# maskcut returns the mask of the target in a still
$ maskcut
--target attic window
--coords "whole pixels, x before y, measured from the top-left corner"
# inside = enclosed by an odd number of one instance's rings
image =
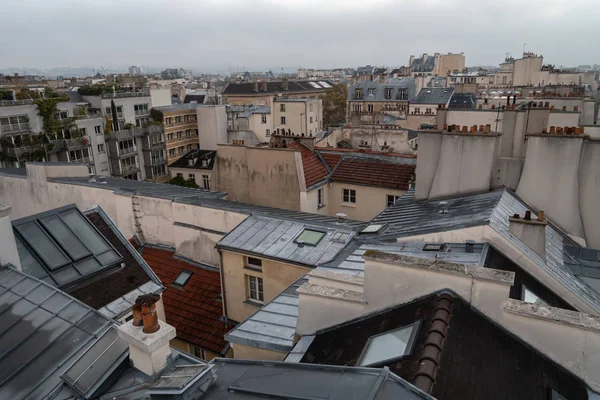
[[[325,232],[309,229],[304,229],[300,235],[296,238],[295,242],[299,244],[303,244],[312,246],[316,246],[321,240],[325,236]]]
[[[371,366],[384,365],[388,363],[405,357],[411,354],[413,349],[415,340],[420,326],[420,320],[415,323],[390,331],[376,335],[370,337],[356,365],[357,366]]]
[[[173,282],[173,286],[174,285],[182,287],[187,283],[190,278],[192,274],[192,272],[184,270],[182,270],[178,276]]]
[[[444,249],[444,245],[443,243],[441,244],[438,243],[434,244],[426,244],[424,245],[422,250],[425,251],[441,251]]]
[[[361,234],[368,234],[377,233],[385,226],[382,224],[373,224],[369,225],[360,231]]]
[[[202,167],[208,167],[208,160],[203,160],[201,161]]]

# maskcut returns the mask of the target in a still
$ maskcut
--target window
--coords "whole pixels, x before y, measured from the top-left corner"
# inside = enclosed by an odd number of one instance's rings
[[[536,304],[541,305],[548,306],[548,303],[543,300],[526,287],[523,284],[522,289],[522,299],[524,302]]]
[[[391,88],[386,88],[385,91],[385,99],[392,99],[392,95],[393,89]]]
[[[195,180],[195,174],[191,174],[191,173],[188,175],[188,179],[196,181]]]
[[[137,115],[141,115],[148,114],[148,104],[137,104],[135,105],[134,106],[134,113]]]
[[[186,284],[192,275],[192,272],[184,270],[183,269],[174,281],[173,280],[173,285],[179,286],[182,287]]]
[[[266,124],[267,122],[267,118],[266,114],[262,114],[261,117],[261,122],[262,124]]]
[[[355,89],[355,99],[362,99],[362,90],[360,89]]]
[[[188,144],[186,147],[187,151],[193,150],[192,149],[192,144]]]
[[[323,196],[323,189],[321,188],[317,190],[318,204],[318,208],[320,208],[324,207]]]
[[[425,251],[436,251],[438,252],[443,250],[444,248],[444,243],[429,243],[431,244],[426,244],[424,245],[422,250]]]
[[[374,95],[375,91],[375,88],[368,88],[368,95]]]
[[[387,205],[388,207],[395,204],[396,202],[401,196],[391,195],[387,195]]]
[[[285,112],[286,110],[286,105],[284,104],[280,104],[280,112]]]
[[[309,120],[309,123],[313,123],[313,117],[311,116]]]
[[[316,246],[321,240],[325,236],[325,232],[315,230],[311,229],[304,229],[300,235],[295,239],[295,243],[308,245],[312,246]]]
[[[359,104],[355,104],[353,107],[353,111],[356,113],[360,113],[361,111],[361,105]]]
[[[167,117],[165,121],[167,126],[172,126],[173,122],[172,123],[172,119],[170,116],[168,119]]]
[[[152,166],[152,170],[155,177],[162,176],[166,175],[166,170],[165,165],[161,165],[153,167]]]
[[[282,116],[281,119],[281,125],[285,125],[286,123],[286,117]]]
[[[101,128],[101,126],[99,125],[97,126],[95,126],[94,129],[95,130],[95,134],[100,134],[102,133]]]
[[[420,112],[420,108],[415,108],[414,111],[415,114],[419,114]]]
[[[343,189],[343,202],[346,203],[350,203],[355,204],[356,202],[356,191],[352,189]]]
[[[507,78],[508,77],[504,76],[502,78],[502,84],[506,84],[507,82]]]
[[[432,109],[430,108],[426,108],[425,112],[426,114],[430,114],[432,113]]]
[[[408,96],[407,89],[403,88],[401,90],[400,88],[396,97],[397,100],[407,100],[408,98]]]
[[[83,127],[81,128],[80,129],[81,135],[83,136],[87,136],[87,128]]]
[[[189,121],[189,117],[188,115],[184,115],[184,123],[188,123]]]
[[[203,181],[203,188],[206,190],[210,190],[210,183],[209,176],[207,175],[202,175]]]
[[[245,257],[245,262],[246,268],[262,271],[262,260],[257,258],[249,257]]]
[[[169,157],[175,157],[175,149],[169,149]]]
[[[172,141],[173,139],[173,133],[168,133],[167,136],[168,141]]]
[[[266,135],[267,137],[270,136],[270,129],[266,129]]]
[[[198,346],[193,345],[193,352],[194,356],[201,359],[206,361],[206,355],[205,350]]]
[[[412,351],[416,335],[420,325],[420,321],[407,326],[370,337],[356,365],[357,366],[372,366],[385,364],[409,355]]]
[[[183,131],[179,131],[176,133],[177,137],[178,140],[182,139],[183,133]]]
[[[373,104],[369,104],[367,105],[368,111],[369,113],[373,113],[374,111],[374,106]]]
[[[142,117],[144,118],[136,118],[136,126],[138,127],[142,127],[149,123],[150,122],[150,118],[146,117]]]
[[[191,130],[187,129],[189,130],[186,130],[185,135],[186,133],[186,138],[191,138]]]
[[[176,116],[175,119],[175,124],[181,124],[181,116]]]
[[[98,153],[104,153],[105,151],[105,149],[104,144],[98,144],[97,147]]]
[[[184,153],[184,148],[183,146],[179,146],[178,149],[178,153],[179,155],[183,155]]]
[[[263,279],[259,277],[251,276],[247,275],[248,295],[248,300],[251,301],[262,303],[264,302],[263,285]]]

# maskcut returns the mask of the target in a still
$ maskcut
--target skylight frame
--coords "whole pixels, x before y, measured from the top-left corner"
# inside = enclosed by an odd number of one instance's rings
[[[123,257],[119,252],[88,218],[74,205],[69,205],[19,219],[12,222],[14,235],[19,239],[24,247],[41,266],[47,274],[46,277],[37,278],[48,282],[48,277],[57,287],[62,288],[73,285],[81,280],[115,267],[123,262]],[[47,239],[51,241],[66,258],[68,262],[59,266],[52,268],[46,261],[41,253],[36,249],[35,244],[30,242],[20,231],[19,227],[33,222],[38,226]],[[54,215],[58,217],[70,233],[74,235],[89,253],[88,255],[76,259],[71,256],[67,250],[45,225],[41,220]],[[69,226],[60,213],[73,212],[78,214],[82,219],[99,237],[107,247],[107,249],[96,254],[79,237]],[[77,266],[92,259],[101,266],[92,272],[87,274],[82,273]],[[67,282],[61,283],[57,277],[61,272],[65,273],[68,269],[72,269],[77,273],[78,277]],[[113,252],[116,256],[115,260],[106,264],[100,261],[99,256]]]
[[[182,288],[189,282],[193,273],[192,271],[184,269],[182,269],[178,275],[172,282],[171,284],[177,287]],[[188,275],[183,282],[184,283],[177,283],[176,281],[184,274]]]
[[[327,234],[327,231],[325,230],[320,229],[311,227],[304,227],[294,240],[294,243],[299,244],[315,247],[320,243]],[[313,232],[317,233],[320,233],[321,235],[317,241],[313,243],[300,240],[300,237],[307,231]]]
[[[413,323],[395,328],[369,337],[355,365],[357,367],[375,367],[401,360],[410,356],[414,350],[416,340],[422,324],[422,320],[418,320]],[[408,340],[403,352],[403,354],[380,360],[367,364],[361,364],[367,355],[372,342],[382,336],[398,331],[403,330],[411,327],[411,332]]]

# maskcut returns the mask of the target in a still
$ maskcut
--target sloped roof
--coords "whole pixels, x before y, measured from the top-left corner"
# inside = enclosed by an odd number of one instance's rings
[[[454,88],[427,87],[420,90],[418,95],[410,104],[432,104],[436,105],[441,104],[448,104],[454,92]]]
[[[343,156],[342,154],[333,153],[325,152],[320,152],[321,156],[332,170],[336,167],[340,160]]]
[[[349,86],[348,93],[348,101],[354,101],[355,89],[362,89],[362,100],[367,101],[405,101],[415,97],[415,80],[411,77],[402,77],[400,78],[391,78],[384,82],[383,83],[378,80],[370,81],[359,81]],[[392,89],[391,99],[386,99],[386,89]],[[404,96],[400,96],[401,91],[407,94]]]
[[[207,150],[193,149],[169,165],[170,168],[181,168],[196,169],[213,170],[214,164],[217,154],[217,152],[213,150]],[[208,161],[208,165],[203,167],[203,160]],[[190,160],[196,160],[190,166]]]
[[[344,157],[333,171],[330,177],[331,181],[343,182],[362,185],[408,190],[415,170],[415,165],[391,163],[378,160],[371,160],[347,157]]]
[[[321,92],[328,90],[332,87],[334,83],[326,79],[324,79],[317,81],[287,81],[288,90],[284,90],[284,81],[271,81],[267,82],[267,90],[263,92],[263,82],[258,82],[259,92],[254,92],[255,82],[233,83],[228,83],[224,89],[222,94],[226,96],[229,95],[254,95],[258,96],[270,93],[283,93],[306,92],[312,92],[316,91]],[[321,84],[322,81],[325,85]]]
[[[176,328],[177,337],[187,342],[209,350],[218,354],[223,354],[227,344],[224,338],[227,328],[225,322],[221,321],[222,311],[222,302],[217,298],[221,293],[220,275],[217,269],[201,266],[175,258],[172,251],[165,250],[148,247],[144,247],[142,253],[143,257],[167,288],[163,293],[163,301],[167,323]],[[182,288],[171,285],[183,270],[193,273],[187,282]]]
[[[315,153],[315,152],[300,143],[292,140],[288,145],[288,148],[299,150],[301,155],[306,186],[307,188],[326,180],[328,172],[323,163]]]

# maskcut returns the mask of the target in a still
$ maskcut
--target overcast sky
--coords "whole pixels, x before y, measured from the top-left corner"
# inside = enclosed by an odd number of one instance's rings
[[[600,36],[600,0],[265,0],[0,0],[0,68],[15,67],[45,68],[56,67],[126,67],[133,64],[154,67],[183,67],[201,70],[254,69],[301,66],[310,68],[353,67],[365,64],[395,66],[406,65],[410,54],[442,52],[465,52],[467,65],[498,65],[508,52],[520,57],[525,42],[527,50],[543,55],[547,63],[569,66],[600,63],[598,40]]]

